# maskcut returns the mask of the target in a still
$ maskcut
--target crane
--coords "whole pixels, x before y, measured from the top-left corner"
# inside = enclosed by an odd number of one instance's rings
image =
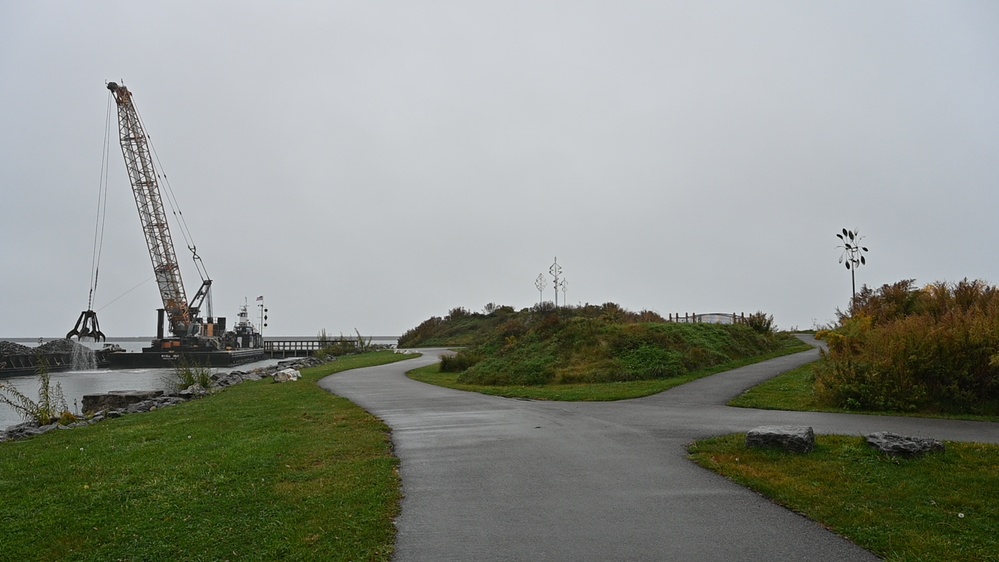
[[[132,93],[124,86],[110,81],[106,87],[113,94],[117,107],[120,143],[156,280],[171,333],[178,338],[188,338],[200,335],[201,324],[198,313],[211,287],[212,282],[205,273],[193,244],[190,248],[203,279],[202,285],[191,300],[187,299],[167,219],[147,138],[132,99]],[[158,337],[162,339],[162,319],[158,328]]]

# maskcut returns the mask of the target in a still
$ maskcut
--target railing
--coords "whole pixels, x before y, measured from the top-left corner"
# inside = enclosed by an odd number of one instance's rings
[[[264,340],[263,345],[263,352],[271,357],[299,357],[311,355],[325,347],[343,342],[358,344],[358,337],[340,336],[323,339],[310,337]],[[399,336],[373,336],[363,338],[365,342],[389,346],[394,346]]]
[[[668,322],[681,323],[700,323],[729,324],[746,323],[746,313],[736,314],[738,313],[706,313],[702,314],[688,313],[682,315],[678,314],[670,314],[668,318]]]
[[[322,341],[315,339],[309,339],[307,340],[268,340],[264,341],[263,346],[264,352],[272,357],[299,357],[311,355],[326,346],[330,345],[330,341]],[[344,338],[345,341],[356,341],[356,338]]]

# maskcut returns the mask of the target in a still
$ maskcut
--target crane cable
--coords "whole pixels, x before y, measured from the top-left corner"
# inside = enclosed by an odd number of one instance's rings
[[[100,262],[102,252],[107,202],[107,186],[109,162],[112,97],[109,92],[106,115],[98,196],[97,209],[97,215],[94,234],[94,245],[92,257],[91,276],[87,310],[92,310],[95,295],[98,283]]]
[[[199,256],[186,220],[174,193],[154,145],[150,136],[146,132],[146,139],[152,156],[155,160],[155,166],[159,171],[153,170],[157,177],[161,179],[165,187],[166,199],[186,245],[190,252],[202,282],[210,279],[201,257]],[[209,286],[205,299],[205,307],[209,316],[213,316],[213,311],[211,287]],[[147,130],[141,116],[136,108],[135,112],[143,132]]]
[[[113,94],[109,93],[105,128],[97,210],[97,217],[94,236],[94,245],[91,270],[91,283],[88,301],[88,310],[93,310],[93,304],[98,283],[100,262],[102,254],[104,231],[105,232],[109,166],[111,140],[110,135],[112,119]],[[156,276],[152,276],[101,306],[97,311],[104,309],[134,290],[154,279]]]
[[[209,278],[203,262],[197,252],[196,246],[185,218],[168,179],[151,138],[147,132],[146,137],[152,155],[156,162],[156,166],[159,172],[153,172],[164,182],[166,198],[168,204],[180,230],[182,236],[187,247],[191,253],[202,281],[204,281]],[[143,131],[147,130],[141,117],[136,109],[136,113]]]

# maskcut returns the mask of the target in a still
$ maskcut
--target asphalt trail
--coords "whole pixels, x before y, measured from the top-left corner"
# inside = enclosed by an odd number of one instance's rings
[[[322,388],[351,400],[388,423],[401,465],[404,498],[398,522],[396,561],[578,561],[639,560],[758,561],[807,560],[814,561],[877,560],[873,555],[811,521],[688,461],[685,447],[696,439],[748,430],[761,425],[811,425],[818,434],[864,434],[881,430],[956,441],[999,442],[999,424],[911,418],[743,409],[724,406],[728,400],[760,382],[818,358],[817,349],[714,375],[651,397],[625,401],[596,403],[531,401],[500,398],[442,388],[413,381],[404,372],[435,362],[444,350],[422,350],[423,358],[336,374],[319,381]]]

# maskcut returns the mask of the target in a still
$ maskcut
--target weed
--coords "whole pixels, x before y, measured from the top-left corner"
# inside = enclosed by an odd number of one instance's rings
[[[168,389],[175,393],[192,387],[197,385],[207,390],[212,387],[214,381],[212,380],[213,370],[207,367],[198,364],[183,357],[170,375],[164,375],[162,380],[167,385]]]
[[[48,425],[58,420],[66,414],[72,415],[65,400],[61,386],[58,382],[53,386],[51,382],[51,378],[44,359],[39,359],[37,371],[39,378],[39,397],[37,402],[29,398],[9,383],[0,383],[0,401],[13,409],[23,420],[33,422],[39,425]]]

